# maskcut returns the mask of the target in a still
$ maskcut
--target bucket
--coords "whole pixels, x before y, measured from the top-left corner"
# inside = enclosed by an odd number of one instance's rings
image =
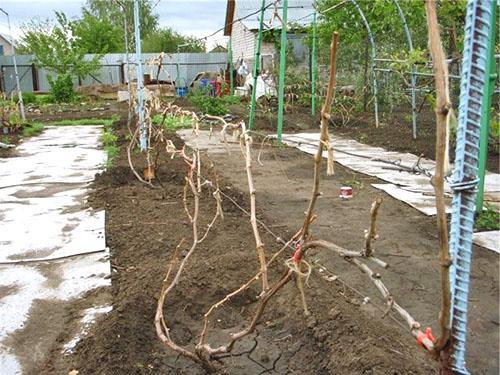
[[[176,87],[176,96],[179,97],[183,97],[187,96],[188,91],[188,87]]]
[[[202,78],[204,79],[200,79],[199,84],[200,89],[202,89],[202,90],[206,88],[206,87],[210,85],[210,80],[207,78]]]
[[[339,197],[342,199],[351,199],[353,196],[353,192],[352,187],[349,187],[345,186],[340,188],[340,193]]]

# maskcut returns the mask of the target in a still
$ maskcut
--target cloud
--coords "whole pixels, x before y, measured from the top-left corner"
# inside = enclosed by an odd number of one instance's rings
[[[159,23],[161,27],[169,27],[183,34],[202,38],[223,27],[225,20],[226,0],[160,0],[153,11],[159,14]],[[22,34],[20,27],[35,17],[46,18],[53,18],[55,11],[63,11],[69,18],[78,17],[81,13],[81,8],[85,5],[85,0],[0,0],[0,7],[9,13],[14,37],[19,38]],[[224,33],[220,32],[207,41],[208,47],[218,44],[225,44]],[[8,35],[7,21],[4,15],[0,14],[0,33]]]

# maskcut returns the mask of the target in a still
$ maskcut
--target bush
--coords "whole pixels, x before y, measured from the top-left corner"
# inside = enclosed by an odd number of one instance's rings
[[[55,102],[62,103],[66,103],[74,101],[76,96],[73,87],[73,83],[70,74],[61,74],[57,76],[55,81],[48,75],[48,80],[51,87],[50,93],[53,98]]]
[[[482,231],[500,230],[500,213],[496,212],[495,208],[490,206],[491,205],[486,204],[486,209],[482,212],[476,217],[475,226],[477,230]]]
[[[40,105],[44,105],[54,103],[54,97],[50,94],[46,95],[37,95],[36,98],[36,104]]]
[[[191,117],[185,116],[181,116],[167,115],[164,120],[162,115],[157,113],[152,120],[153,124],[158,125],[163,125],[164,130],[173,130],[191,128],[192,126],[192,121]]]
[[[213,115],[217,116],[226,114],[228,111],[226,102],[222,98],[209,96],[207,90],[196,90],[188,95],[188,98],[192,104],[196,106],[199,110],[205,114]]]
[[[35,94],[30,92],[24,92],[22,93],[23,103],[26,105],[30,104],[35,103],[37,102],[37,98]],[[15,96],[14,94],[12,98],[16,105],[19,101],[18,95],[16,94]]]

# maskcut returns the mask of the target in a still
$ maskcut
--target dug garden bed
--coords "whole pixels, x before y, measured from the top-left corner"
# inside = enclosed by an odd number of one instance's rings
[[[111,252],[112,276],[112,311],[96,323],[78,345],[74,354],[61,357],[56,347],[43,373],[66,373],[75,369],[81,374],[199,374],[204,373],[202,367],[179,356],[165,347],[156,336],[154,318],[162,281],[176,245],[185,237],[187,245],[193,233],[182,203],[186,165],[180,159],[170,159],[166,153],[160,155],[160,166],[156,173],[162,188],[152,189],[137,181],[129,168],[126,155],[126,131],[122,122],[118,131],[120,152],[112,168],[97,177],[89,203],[94,209],[106,209],[106,240]],[[318,276],[310,276],[308,293],[312,315],[305,318],[299,293],[294,283],[290,283],[270,301],[255,333],[238,342],[231,356],[220,359],[220,373],[237,374],[287,373],[294,374],[435,374],[434,364],[405,334],[391,325],[372,319],[351,302],[356,297],[340,283],[327,283]],[[200,331],[203,315],[210,306],[253,276],[258,267],[253,236],[248,217],[229,201],[223,200],[224,220],[218,222],[190,260],[178,285],[164,307],[173,338],[178,344],[192,347]],[[258,283],[217,311],[210,323],[208,341],[217,344],[226,343],[229,333],[241,329],[252,315],[259,292]],[[239,190],[220,176],[220,189],[244,208],[248,208],[248,194]],[[206,227],[217,206],[209,193],[204,193],[200,203],[201,220],[200,227]],[[273,237],[262,234],[268,255],[278,247]],[[145,162],[143,154],[132,153],[134,163],[140,171]],[[283,271],[286,254],[272,271],[276,279]],[[187,248],[182,246],[179,257],[185,256]],[[273,221],[260,212],[259,219]],[[283,228],[289,235],[297,228]],[[175,143],[179,148],[183,143],[175,137]]]

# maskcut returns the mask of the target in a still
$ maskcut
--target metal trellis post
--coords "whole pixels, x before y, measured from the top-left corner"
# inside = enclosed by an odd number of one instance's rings
[[[373,90],[374,101],[375,123],[376,127],[380,126],[379,125],[378,104],[378,89],[376,76],[375,69],[375,64],[376,54],[375,41],[371,29],[367,20],[362,10],[356,0],[351,0],[352,4],[354,5],[361,17],[367,31],[371,46],[371,56],[372,54],[371,68],[373,80],[373,86],[372,90]]]
[[[316,54],[317,32],[317,15],[314,11],[313,18],[313,22],[312,29],[313,33],[312,40],[311,63],[311,115],[313,116],[315,115],[316,97],[316,75],[317,71],[316,64]]]
[[[469,284],[472,253],[472,244],[476,195],[476,186],[479,181],[478,176],[479,138],[481,130],[481,125],[488,101],[487,94],[485,89],[489,78],[488,60],[489,54],[488,48],[495,25],[494,19],[495,2],[490,0],[468,0],[466,16],[460,98],[457,133],[455,168],[452,182],[450,186],[453,191],[452,212],[450,227],[450,240],[449,245],[452,262],[450,269],[452,342],[452,369],[455,374],[469,374],[465,365],[465,360],[467,333],[467,319]]]
[[[288,0],[283,0],[282,23],[281,37],[280,54],[279,86],[278,97],[278,115],[277,138],[278,142],[281,143],[282,139],[283,120],[284,106],[284,91],[285,81],[286,59],[287,30],[287,22]]]
[[[8,27],[10,35],[10,40],[12,48],[13,58],[14,71],[15,75],[17,92],[18,94],[19,108],[22,120],[25,121],[26,119],[25,115],[24,104],[22,94],[17,66],[15,47],[14,39],[12,35],[12,33],[9,14],[4,10],[1,7],[0,10],[2,12],[6,15],[8,23]]]
[[[233,73],[234,69],[233,62],[232,43],[232,37],[230,36],[228,43],[228,57],[229,61],[230,79],[230,95],[233,96],[234,94],[234,80]]]
[[[411,69],[411,92],[412,114],[412,124],[413,138],[416,139],[417,137],[417,124],[416,122],[417,118],[416,95],[416,83],[415,66],[416,65],[412,64]],[[404,29],[407,39],[410,53],[414,52],[413,51],[413,46],[411,34],[407,23],[406,18],[397,0],[393,0],[403,24]]]
[[[476,210],[477,213],[481,213],[483,209],[485,176],[486,168],[486,163],[488,151],[489,128],[491,115],[490,111],[492,95],[495,87],[495,82],[498,77],[496,70],[495,51],[496,31],[496,27],[492,27],[490,33],[488,49],[488,74],[489,76],[485,83],[486,86],[485,91],[485,104],[483,107],[481,123],[480,143],[479,162],[479,182],[477,195]],[[497,7],[493,6],[491,16],[490,25],[495,25],[496,17]]]
[[[127,86],[129,105],[127,124],[129,128],[132,120],[132,105],[131,107],[132,94],[130,74],[130,58],[129,54],[128,31],[128,25],[126,8],[120,3],[121,7],[122,6],[124,18],[124,34],[125,50],[126,68]]]
[[[256,95],[257,77],[259,73],[260,67],[260,59],[262,40],[263,23],[264,19],[265,4],[265,0],[262,0],[260,12],[259,28],[258,35],[255,47],[255,52],[253,68],[253,83],[251,100],[251,104],[249,118],[249,125],[248,127],[251,131],[253,128],[255,115],[256,101]]]
[[[136,65],[137,87],[137,103],[138,123],[140,131],[140,148],[142,152],[148,148],[147,142],[147,131],[145,123],[144,114],[144,103],[143,80],[142,64],[141,43],[140,29],[139,8],[139,4],[138,0],[134,0],[134,24],[135,34],[136,56]]]

